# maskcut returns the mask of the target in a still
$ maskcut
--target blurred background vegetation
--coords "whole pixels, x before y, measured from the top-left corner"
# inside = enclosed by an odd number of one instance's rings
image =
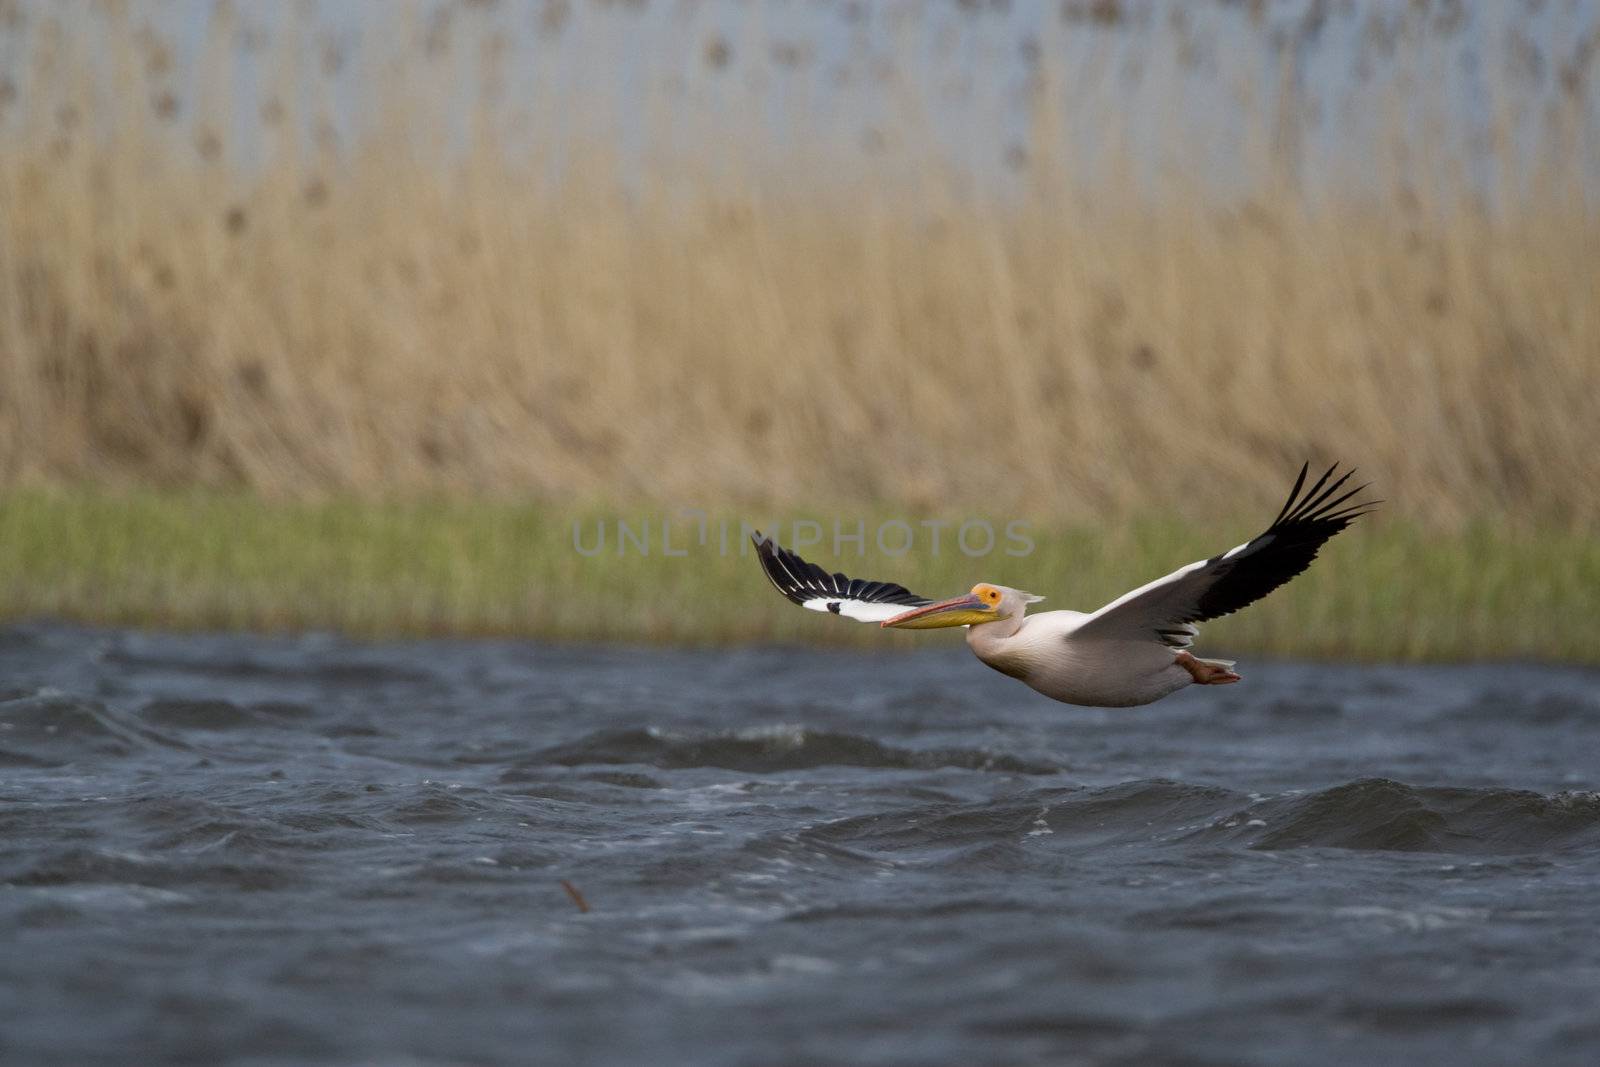
[[[703,550],[675,559],[575,553],[572,526],[704,509],[716,516],[1027,518],[1040,550],[1029,558],[818,558],[937,596],[991,578],[1085,609],[1175,566],[1243,540],[1274,512],[1302,460],[1356,462],[1388,503],[1289,591],[1207,633],[1215,644],[1293,654],[1600,657],[1600,145],[1596,127],[1600,13],[1592,2],[1279,2],[711,0],[386,3],[0,3],[0,614],[198,626],[335,626],[363,632],[505,632],[579,638],[879,640],[879,635],[798,614],[771,595],[750,560]]]

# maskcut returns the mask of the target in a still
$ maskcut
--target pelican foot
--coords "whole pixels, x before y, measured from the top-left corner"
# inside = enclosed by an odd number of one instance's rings
[[[1226,665],[1212,661],[1201,660],[1186,651],[1177,654],[1176,663],[1188,671],[1196,684],[1205,685],[1217,685],[1230,684],[1241,680],[1241,676],[1233,671]]]

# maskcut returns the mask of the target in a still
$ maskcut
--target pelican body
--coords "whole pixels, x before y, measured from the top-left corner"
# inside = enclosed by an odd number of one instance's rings
[[[1055,700],[1074,705],[1122,707],[1148,704],[1187,686],[1231,684],[1240,680],[1230,660],[1200,659],[1189,651],[1201,623],[1233,612],[1267,595],[1309,567],[1323,544],[1378,502],[1351,502],[1366,486],[1343,490],[1353,471],[1336,478],[1337,464],[1305,491],[1309,466],[1303,466],[1283,508],[1265,532],[1228,551],[1184,567],[1128,593],[1090,614],[1063,609],[1027,615],[1027,606],[1044,598],[1016,589],[983,581],[963,595],[935,602],[897,584],[860,580],[828,572],[756,533],[754,540],[765,574],[788,600],[805,608],[899,629],[927,629],[965,626],[967,644],[980,661]]]

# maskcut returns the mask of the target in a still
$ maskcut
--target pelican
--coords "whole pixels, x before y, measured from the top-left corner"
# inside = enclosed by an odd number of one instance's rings
[[[1196,624],[1227,615],[1259,600],[1308,568],[1323,544],[1381,501],[1351,501],[1368,486],[1341,491],[1354,470],[1335,478],[1337,463],[1303,493],[1310,465],[1305,464],[1278,515],[1263,533],[1228,551],[1188,565],[1121,596],[1093,613],[1063,610],[1027,615],[1027,606],[1044,598],[1018,589],[980,581],[968,594],[935,602],[894,583],[858,580],[827,571],[757,533],[753,537],[765,575],[789,601],[808,609],[904,630],[966,626],[966,642],[980,661],[1055,700],[1074,705],[1117,707],[1146,705],[1189,685],[1224,685],[1240,681],[1233,661],[1197,658],[1188,650],[1199,632]]]

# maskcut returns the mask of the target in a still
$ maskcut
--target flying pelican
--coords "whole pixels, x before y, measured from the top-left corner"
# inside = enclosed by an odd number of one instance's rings
[[[788,600],[803,607],[891,628],[920,629],[966,626],[968,646],[983,663],[1056,700],[1075,705],[1118,707],[1148,704],[1190,684],[1219,685],[1240,681],[1232,661],[1198,658],[1187,651],[1199,631],[1195,624],[1227,615],[1258,600],[1307,569],[1324,543],[1379,502],[1350,500],[1368,486],[1340,492],[1353,470],[1333,480],[1336,463],[1302,495],[1310,464],[1304,465],[1281,511],[1264,533],[1226,552],[1191,564],[1122,596],[1092,613],[1062,610],[1026,615],[1027,606],[1043,597],[987,582],[976,584],[969,594],[935,602],[894,583],[858,580],[830,573],[756,532],[756,551],[769,580]]]

